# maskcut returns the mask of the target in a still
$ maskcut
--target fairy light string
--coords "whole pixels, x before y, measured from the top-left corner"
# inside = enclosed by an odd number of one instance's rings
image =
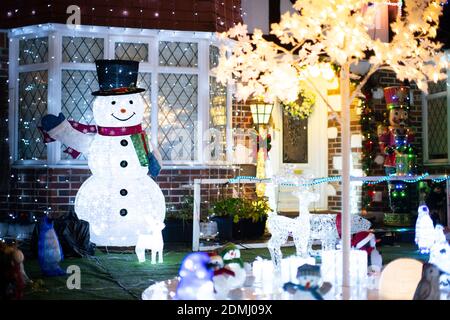
[[[360,180],[367,177],[350,177],[355,182],[361,182],[364,184],[373,185],[381,183],[388,181],[400,181],[411,184],[416,183],[423,180],[430,180],[433,182],[437,183],[445,181],[449,179],[449,175],[440,176],[433,178],[427,178],[431,175],[428,173],[421,174],[423,175],[413,177],[409,176],[405,176],[405,178],[399,178],[399,176],[393,175],[384,176],[377,180],[372,181],[368,181]],[[277,184],[284,186],[303,186],[305,187],[323,184],[323,183],[338,182],[342,181],[342,176],[331,176],[329,177],[325,177],[312,179],[310,182],[304,183],[282,182]],[[239,177],[232,178],[227,181],[230,183],[241,183],[243,179],[251,182],[264,183],[268,183],[273,182],[273,178],[266,178],[260,179],[254,176],[237,176]]]

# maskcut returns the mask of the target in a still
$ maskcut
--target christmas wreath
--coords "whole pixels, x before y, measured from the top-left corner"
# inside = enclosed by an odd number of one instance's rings
[[[304,89],[305,88],[300,88],[299,96],[296,101],[284,103],[283,101],[281,104],[284,109],[285,113],[289,114],[292,118],[305,119],[309,117],[313,111],[313,108],[316,101],[316,95],[312,91]]]

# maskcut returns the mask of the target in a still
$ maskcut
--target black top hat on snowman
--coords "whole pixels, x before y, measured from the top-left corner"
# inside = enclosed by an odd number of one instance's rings
[[[102,96],[121,95],[138,93],[145,91],[145,89],[137,87],[138,72],[139,66],[139,62],[135,61],[121,60],[96,60],[96,66],[99,86],[99,90],[92,93],[95,96]]]

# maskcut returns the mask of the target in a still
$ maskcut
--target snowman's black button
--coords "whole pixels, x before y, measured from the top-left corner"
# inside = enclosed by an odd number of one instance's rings
[[[122,161],[120,162],[120,166],[124,168],[127,167],[128,163],[128,162],[124,160],[125,161]]]
[[[121,140],[120,144],[125,147],[126,146],[128,145],[128,141],[126,139],[122,139],[124,140]]]
[[[121,217],[122,216],[126,216],[127,214],[127,210],[125,209],[121,209],[120,212]]]
[[[120,193],[122,196],[125,196],[129,193],[128,192],[126,189],[122,189],[121,188]]]

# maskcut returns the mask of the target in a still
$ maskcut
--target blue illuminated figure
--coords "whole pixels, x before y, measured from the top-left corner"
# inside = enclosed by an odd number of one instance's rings
[[[175,298],[179,300],[205,300],[214,299],[214,285],[212,280],[214,272],[210,263],[210,256],[204,252],[195,252],[197,253],[192,253],[185,257],[181,264],[179,275],[180,279],[177,288]]]
[[[53,222],[46,216],[41,223],[39,231],[38,250],[38,254],[39,262],[41,269],[42,273],[46,276],[57,276],[64,275],[67,273],[58,265],[63,259],[63,253],[57,236],[53,226]]]

